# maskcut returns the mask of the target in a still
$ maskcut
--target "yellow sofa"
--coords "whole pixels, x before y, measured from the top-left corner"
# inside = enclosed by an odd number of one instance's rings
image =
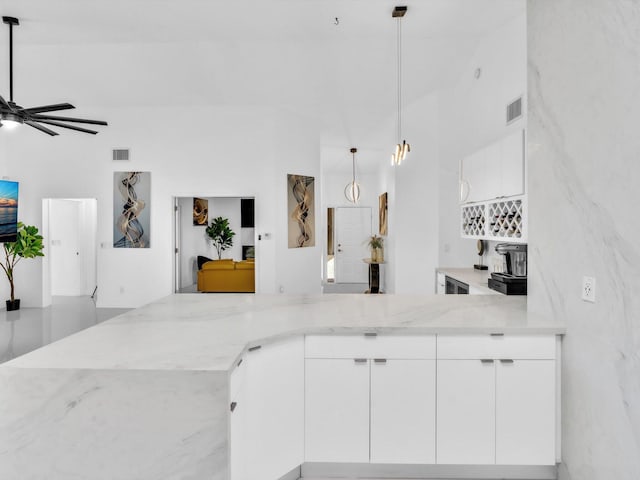
[[[225,259],[221,260],[214,260],[204,263],[201,268],[197,273],[197,287],[199,292],[225,292],[250,293],[255,292],[255,262],[251,260],[236,262],[231,259]]]

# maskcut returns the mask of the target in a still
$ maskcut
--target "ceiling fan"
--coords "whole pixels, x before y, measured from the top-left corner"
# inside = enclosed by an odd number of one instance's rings
[[[10,91],[9,102],[0,95],[0,127],[4,127],[11,128],[21,124],[25,124],[51,136],[57,136],[57,132],[43,125],[43,124],[96,135],[97,131],[73,125],[73,123],[99,125],[107,126],[107,122],[103,121],[48,115],[48,112],[54,112],[64,110],[74,109],[75,107],[68,103],[55,104],[28,108],[24,108],[17,104],[13,100],[13,27],[19,24],[19,20],[14,17],[3,16],[2,19],[4,23],[9,25],[9,43],[10,83]]]

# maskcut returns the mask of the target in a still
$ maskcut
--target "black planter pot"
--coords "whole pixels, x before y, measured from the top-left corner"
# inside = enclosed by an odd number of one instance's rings
[[[6,300],[6,310],[8,311],[12,311],[19,310],[20,308],[20,299],[15,299],[14,301],[8,300]]]

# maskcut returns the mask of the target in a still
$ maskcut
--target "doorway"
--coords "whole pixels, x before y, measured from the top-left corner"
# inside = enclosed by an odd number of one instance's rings
[[[44,305],[50,305],[52,296],[74,297],[94,295],[97,288],[97,199],[66,198],[62,199],[43,199],[43,234],[46,254],[43,260],[44,283],[43,294]]]
[[[328,231],[331,238],[328,250],[330,254],[328,260],[333,264],[327,268],[328,275],[333,274],[334,284],[368,284],[368,273],[367,264],[362,260],[369,256],[368,249],[366,243],[372,232],[372,209],[368,207],[336,207],[328,217]]]
[[[215,197],[203,195],[192,197],[174,197],[174,229],[175,233],[174,264],[174,293],[198,293],[198,271],[206,260],[218,260],[217,252],[205,231],[214,218],[220,217],[227,219],[229,226],[234,233],[231,246],[222,252],[222,258],[231,259],[237,262],[256,260],[255,207],[254,197]],[[257,266],[254,262],[254,274],[253,287],[257,291],[258,286]]]

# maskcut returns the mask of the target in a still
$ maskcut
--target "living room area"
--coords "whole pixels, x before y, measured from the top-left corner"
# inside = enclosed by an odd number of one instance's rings
[[[200,197],[175,197],[176,227],[175,248],[176,293],[255,293],[255,202],[253,198],[200,196]]]

